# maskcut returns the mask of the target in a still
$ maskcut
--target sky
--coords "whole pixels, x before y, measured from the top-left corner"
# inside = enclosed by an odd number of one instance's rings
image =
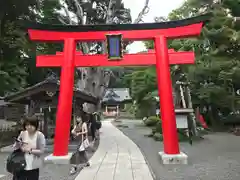
[[[150,0],[149,5],[150,10],[149,10],[148,14],[145,15],[143,19],[144,22],[146,23],[150,22],[154,22],[154,17],[158,17],[162,16],[166,17],[171,11],[181,6],[185,0]],[[138,14],[142,9],[144,7],[145,1],[146,0],[123,0],[125,8],[130,8],[131,12],[132,19],[134,20],[137,18]],[[129,46],[128,46],[127,50],[128,49],[130,53],[136,53],[145,50],[144,44],[141,42],[135,42]]]

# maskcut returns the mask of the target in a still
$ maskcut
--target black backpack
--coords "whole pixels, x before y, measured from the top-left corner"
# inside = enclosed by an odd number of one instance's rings
[[[6,168],[7,172],[12,173],[10,174],[15,174],[13,173],[18,172],[25,169],[26,166],[25,153],[20,150],[22,149],[19,149],[15,150],[9,155],[7,159]]]
[[[95,125],[97,130],[98,130],[102,127],[101,118],[99,114],[100,113],[96,113],[95,115],[94,113]]]
[[[101,121],[97,121],[96,124],[96,128],[99,130],[102,126],[102,125]]]

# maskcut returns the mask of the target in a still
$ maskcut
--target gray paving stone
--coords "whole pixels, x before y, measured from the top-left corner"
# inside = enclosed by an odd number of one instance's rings
[[[134,144],[132,140],[131,140],[120,131],[116,128],[108,120],[103,122],[101,137],[101,142],[97,151],[92,157],[91,162],[95,167],[92,167],[84,169],[81,172],[77,177],[76,180],[130,180],[134,180],[134,173],[132,167],[132,158],[134,161],[134,166],[136,167],[135,171],[140,170],[143,175],[149,179],[146,180],[151,180],[153,179],[151,175],[147,165],[141,152],[138,147]],[[95,177],[91,176],[87,176],[87,174],[94,174],[95,172]],[[138,164],[141,167],[137,168]]]
[[[122,132],[135,142],[141,150],[150,165],[151,169],[155,176],[156,180],[228,180],[240,180],[240,158],[239,154],[240,150],[240,138],[231,134],[225,133],[216,133],[210,134],[205,136],[203,141],[199,142],[195,142],[192,146],[187,143],[180,143],[181,150],[187,154],[189,158],[189,165],[162,165],[159,158],[158,152],[163,150],[162,142],[155,141],[151,138],[145,137],[146,134],[150,133],[151,130],[146,127],[141,126],[141,121],[128,121],[122,120],[122,124],[128,126],[128,128],[119,128]],[[138,174],[142,172],[142,170],[135,174],[140,178]],[[143,180],[145,179],[138,179]]]
[[[104,179],[108,180],[112,180],[114,176],[115,166],[115,164],[102,164],[100,169],[99,170],[96,175],[96,179],[99,180],[106,180]]]
[[[0,179],[6,176],[7,175],[4,175],[0,174]]]

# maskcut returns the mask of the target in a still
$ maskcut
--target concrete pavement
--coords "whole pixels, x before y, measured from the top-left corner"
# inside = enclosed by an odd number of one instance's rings
[[[111,121],[103,121],[101,131],[100,137],[101,136],[100,144],[97,151],[90,160],[91,166],[82,170],[75,180],[125,180],[123,179],[130,180],[153,180],[150,170],[145,160],[143,155],[137,145],[120,131],[112,125]]]
[[[240,137],[227,133],[211,133],[204,136],[204,140],[200,141],[195,141],[192,146],[188,142],[184,142],[180,143],[181,150],[187,154],[189,158],[189,165],[162,165],[158,153],[159,151],[163,150],[163,143],[159,141],[156,141],[152,138],[146,136],[152,132],[151,128],[145,126],[142,121],[125,119],[120,119],[119,122],[115,123],[119,129],[136,143],[143,153],[155,176],[156,180],[228,180],[240,180],[240,158],[239,154],[240,150]]]

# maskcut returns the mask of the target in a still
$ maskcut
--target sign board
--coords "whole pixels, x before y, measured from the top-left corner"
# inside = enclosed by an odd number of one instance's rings
[[[188,127],[188,125],[187,114],[176,114],[176,118],[177,128],[180,129],[187,129]]]
[[[111,60],[119,60],[123,58],[123,50],[122,39],[122,35],[120,34],[115,34],[111,35],[106,35],[107,43],[107,49],[108,59]]]

